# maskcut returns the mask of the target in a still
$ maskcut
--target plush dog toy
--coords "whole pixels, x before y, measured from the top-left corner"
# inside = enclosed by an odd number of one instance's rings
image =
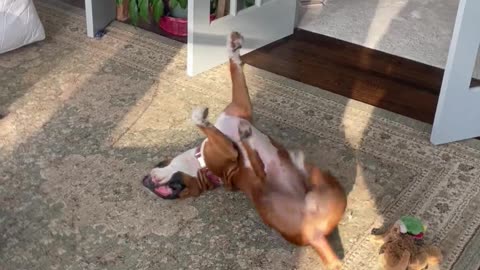
[[[389,270],[414,270],[433,269],[439,265],[442,259],[441,251],[438,247],[424,243],[423,237],[425,228],[419,219],[405,215],[383,234],[377,234],[378,228],[371,231],[377,240],[383,241],[380,251],[382,258],[384,269]]]

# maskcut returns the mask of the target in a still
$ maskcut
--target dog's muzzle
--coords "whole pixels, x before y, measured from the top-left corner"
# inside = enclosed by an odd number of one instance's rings
[[[155,194],[160,197],[164,199],[175,199],[179,198],[180,192],[186,187],[183,181],[182,172],[177,172],[172,175],[170,180],[165,184],[161,185],[156,183],[152,181],[152,179],[150,175],[145,176],[142,181],[143,185]]]

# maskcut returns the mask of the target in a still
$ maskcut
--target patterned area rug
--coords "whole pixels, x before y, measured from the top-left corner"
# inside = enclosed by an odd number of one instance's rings
[[[326,1],[327,0],[300,0],[301,5],[304,6],[321,5],[325,5]]]
[[[185,76],[186,49],[183,45],[123,24],[113,23],[102,40],[88,39],[85,34],[84,13],[76,8],[45,0],[35,2],[48,35],[45,41],[0,56],[0,110],[6,115],[0,123],[0,269],[321,269],[321,262],[310,248],[295,248],[265,226],[242,194],[216,190],[198,198],[181,201],[164,201],[152,196],[141,187],[140,178],[157,162],[198,144],[203,138],[189,120],[191,109],[198,105],[209,105],[213,117],[221,111],[230,98],[230,82],[225,65],[193,78]],[[480,202],[480,147],[476,141],[434,147],[429,142],[429,126],[248,66],[246,70],[259,128],[290,147],[305,149],[309,160],[338,176],[348,193],[348,210],[332,240],[338,253],[344,258],[345,270],[378,269],[378,245],[368,238],[372,227],[391,223],[404,214],[418,215],[428,226],[426,238],[442,247],[445,257],[442,269],[479,269],[480,260],[475,252],[479,248]]]

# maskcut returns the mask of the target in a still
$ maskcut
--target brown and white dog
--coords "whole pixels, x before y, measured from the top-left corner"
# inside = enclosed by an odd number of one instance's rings
[[[193,111],[192,120],[207,137],[199,147],[187,151],[171,160],[154,168],[143,180],[143,184],[157,195],[165,199],[185,198],[199,195],[222,184],[227,190],[239,190],[245,193],[255,206],[257,211],[264,222],[276,230],[287,240],[296,245],[311,245],[329,268],[338,268],[341,263],[326,238],[338,224],[344,213],[346,206],[346,198],[344,190],[335,178],[329,174],[321,172],[318,168],[304,163],[304,152],[288,150],[257,129],[252,124],[252,107],[244,75],[239,52],[244,38],[238,33],[234,32],[228,38],[227,46],[230,57],[230,69],[232,84],[232,101],[220,115],[214,126],[207,120],[208,108],[198,108]]]

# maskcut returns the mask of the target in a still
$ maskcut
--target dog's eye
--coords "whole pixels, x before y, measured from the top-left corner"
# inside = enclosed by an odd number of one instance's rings
[[[165,160],[161,161],[154,167],[159,168],[163,168],[169,165],[170,161],[171,160]]]

